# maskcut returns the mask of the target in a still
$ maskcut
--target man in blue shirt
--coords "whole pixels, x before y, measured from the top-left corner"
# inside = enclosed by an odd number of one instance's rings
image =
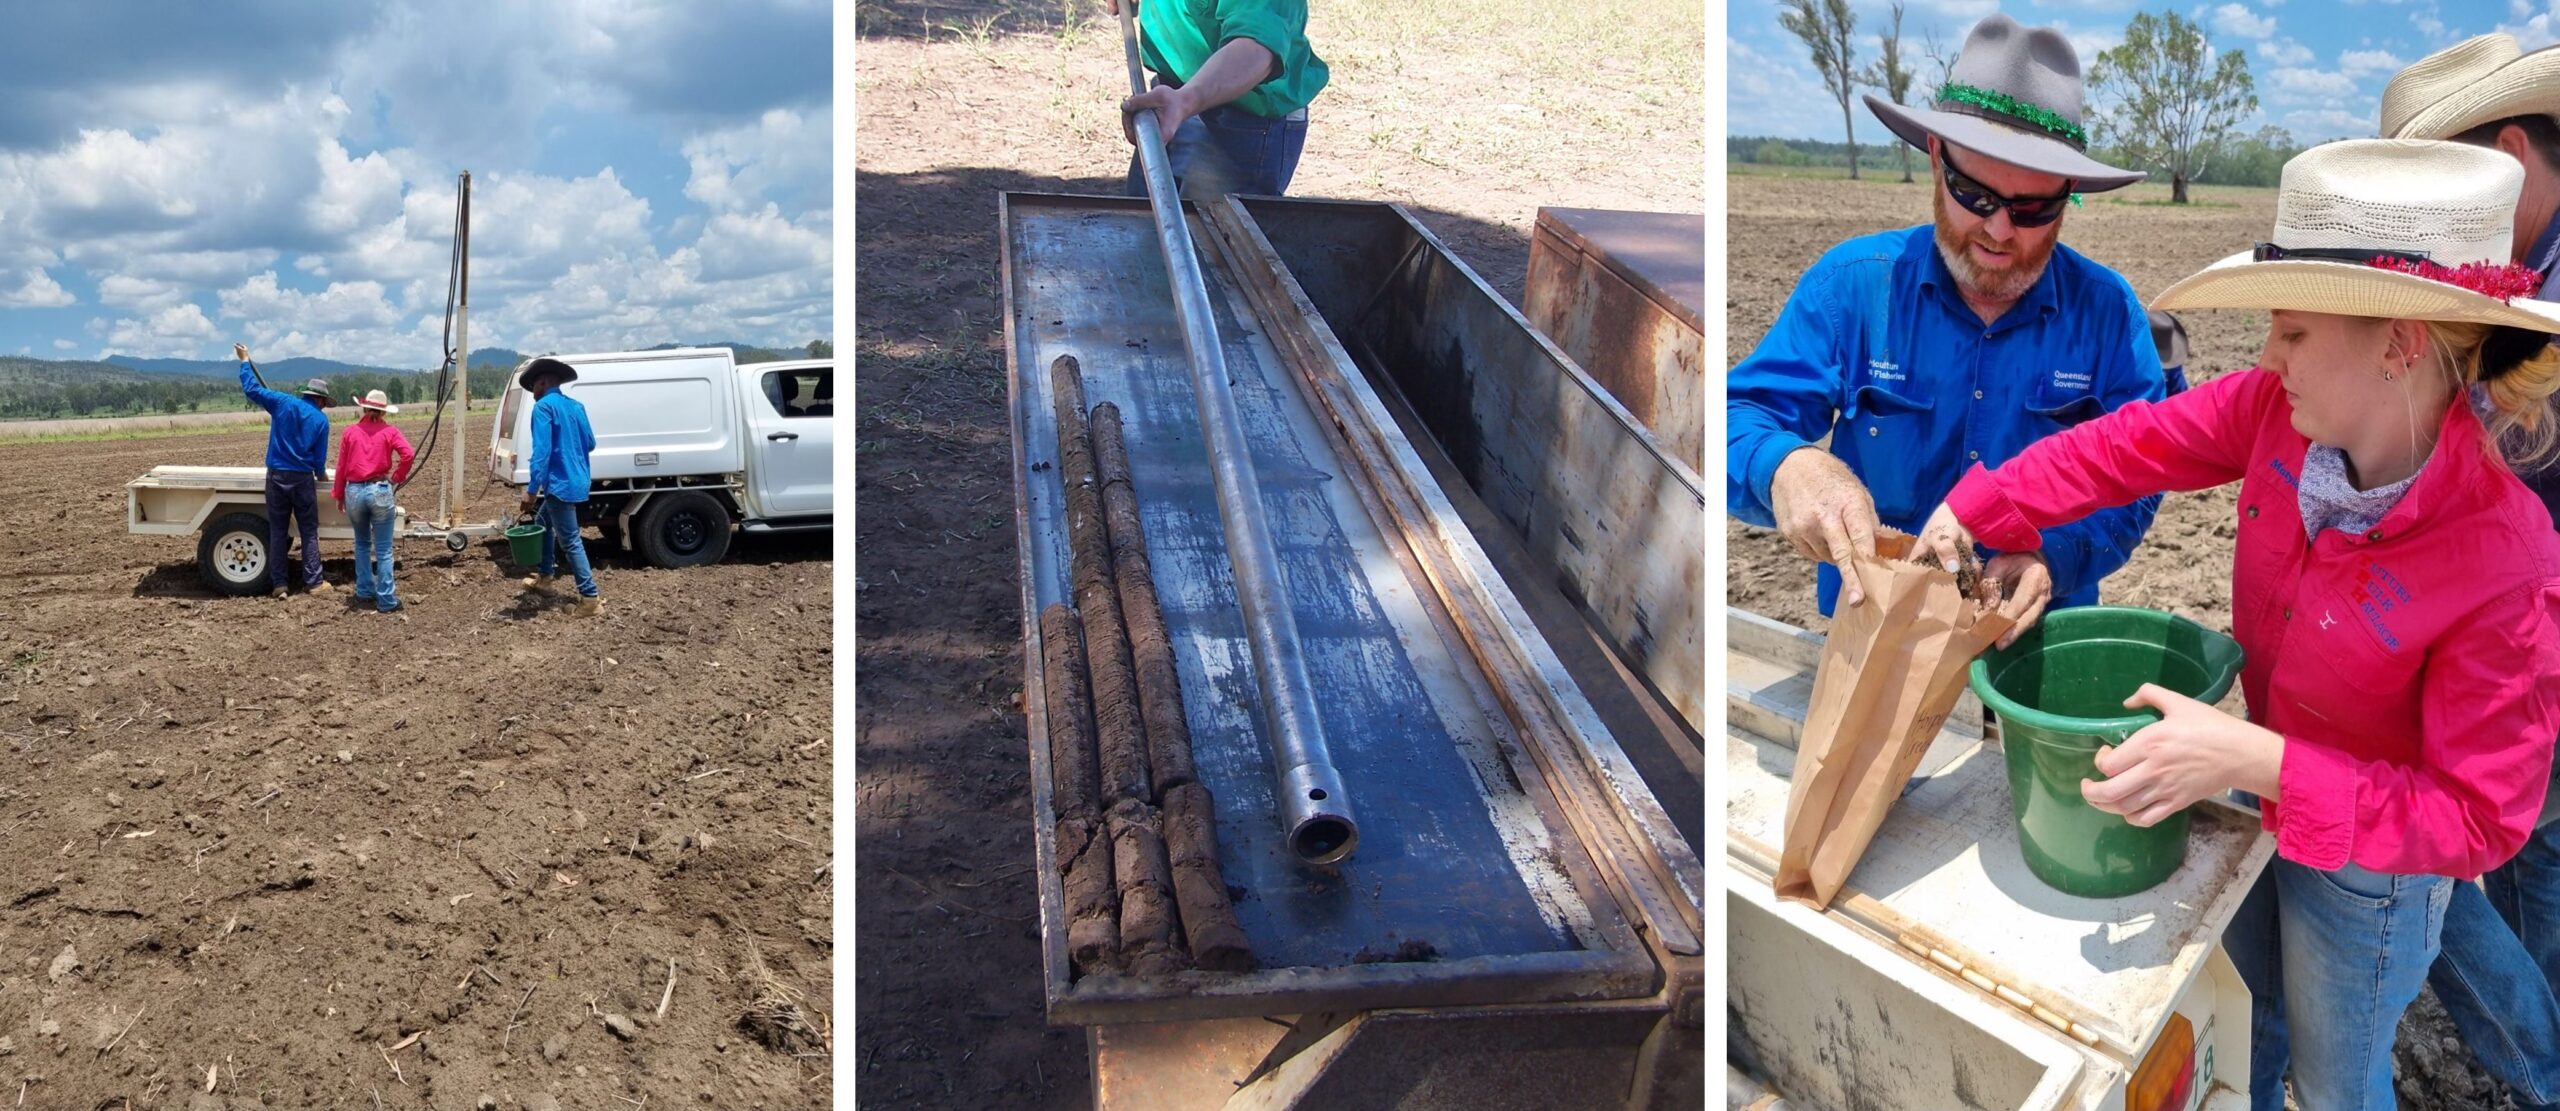
[[[303,585],[313,594],[327,593],[331,588],[323,578],[318,547],[317,490],[326,462],[330,423],[324,409],[332,401],[325,380],[315,378],[307,382],[297,397],[265,387],[259,380],[245,345],[234,343],[234,354],[239,363],[238,381],[246,399],[271,415],[264,495],[268,526],[267,573],[273,597],[288,598],[287,552],[291,531],[299,525]]]
[[[2540,823],[2513,859],[2483,876],[2481,885],[2456,884],[2445,909],[2438,958],[2429,970],[2429,982],[2480,1062],[2505,1085],[2521,1111],[2560,1107],[2560,919],[2560,789],[2547,794]],[[2541,274],[2536,300],[2560,301],[2560,154],[2560,50],[2524,53],[2516,39],[2502,33],[2480,36],[2424,57],[2390,80],[2380,102],[2380,133],[2383,138],[2448,140],[2501,150],[2522,164],[2524,183],[2513,229],[2513,262]],[[2549,462],[2518,476],[2541,497],[2560,528],[2560,466]],[[2512,342],[2546,342],[2546,337],[2518,332]]]
[[[2163,375],[2145,311],[2125,279],[2057,242],[2060,223],[2078,193],[2123,188],[2144,176],[2087,158],[2076,50],[2055,28],[2026,28],[1996,13],[1974,27],[1931,108],[1906,108],[1869,95],[1865,102],[1893,131],[1930,155],[1933,224],[1855,238],[1834,248],[1803,275],[1772,329],[1728,377],[1728,512],[1747,523],[1774,528],[1802,555],[1819,561],[1817,599],[1822,614],[1863,601],[1853,579],[1845,587],[1837,569],[1855,552],[1870,552],[1879,524],[1915,533],[1969,466],[1997,466],[2039,439],[2130,402],[2163,397]],[[1987,566],[2023,630],[2055,599],[2063,606],[2095,603],[2099,579],[2122,566],[2152,521],[2156,496],[2045,532],[2039,552],[2002,554]]]
[[[524,580],[529,587],[556,576],[555,556],[565,552],[580,598],[575,613],[584,618],[601,613],[601,598],[584,548],[578,511],[590,494],[589,459],[596,441],[584,407],[560,388],[578,377],[573,366],[548,357],[534,360],[520,375],[520,383],[537,398],[532,414],[527,488],[520,504],[528,511],[536,511],[545,529],[542,558],[537,574]]]

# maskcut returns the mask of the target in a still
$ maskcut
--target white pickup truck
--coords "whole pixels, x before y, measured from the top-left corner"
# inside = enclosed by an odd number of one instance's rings
[[[656,351],[553,355],[578,371],[564,392],[585,406],[597,440],[589,462],[593,485],[580,520],[599,525],[609,543],[625,542],[654,567],[675,568],[713,563],[725,556],[734,527],[756,533],[833,527],[832,359],[738,364],[728,348],[677,348]],[[533,398],[511,376],[495,419],[487,457],[492,477],[521,489],[528,479]]]

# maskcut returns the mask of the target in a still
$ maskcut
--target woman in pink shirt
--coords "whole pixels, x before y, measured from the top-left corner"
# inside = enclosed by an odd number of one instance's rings
[[[2257,798],[2278,854],[2223,938],[2254,997],[2252,1103],[2281,1109],[2288,1071],[2303,1107],[2392,1109],[2391,1045],[2399,1018],[2426,979],[2452,883],[2505,862],[2531,831],[2545,792],[2560,720],[2560,544],[2547,511],[2510,468],[2551,451],[2560,364],[2545,333],[2560,332],[2560,307],[2525,300],[2539,277],[2506,263],[2522,167],[2498,151],[2448,143],[2370,140],[2316,146],[2285,166],[2273,242],[2214,264],[2163,292],[2154,308],[2262,309],[2272,317],[2260,363],[2156,404],[2135,403],[2041,442],[1998,470],[1967,473],[1922,533],[1940,559],[2039,547],[2038,531],[2151,494],[2240,484],[2231,618],[2245,652],[2246,721],[2148,684],[2127,701],[2163,718],[2097,759],[2106,780],[2082,785],[2091,804],[2145,826],[2210,795],[2236,790]]]
[[[406,479],[416,454],[402,432],[385,418],[398,411],[378,388],[360,400],[361,419],[342,431],[332,496],[353,525],[356,554],[355,601],[373,603],[380,613],[391,613],[401,608],[393,578],[397,486]]]

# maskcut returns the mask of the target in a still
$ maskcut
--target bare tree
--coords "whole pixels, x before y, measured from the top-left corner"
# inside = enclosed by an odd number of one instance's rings
[[[1939,39],[1936,27],[1932,26],[1923,32],[1922,54],[1937,68],[1937,83],[1933,88],[1944,86],[1950,79],[1951,69],[1956,57],[1956,51],[1947,50]]]
[[[1851,98],[1860,80],[1854,61],[1853,35],[1856,17],[1847,0],[1785,0],[1786,10],[1779,12],[1782,25],[1806,44],[1813,62],[1842,111],[1848,154],[1850,179],[1859,177]]]
[[[1898,105],[1905,104],[1915,75],[1905,62],[1901,47],[1901,33],[1904,8],[1903,0],[1893,0],[1889,28],[1879,39],[1881,57],[1877,64],[1865,71],[1863,81],[1885,93],[1890,100]],[[1896,143],[1903,183],[1908,184],[1913,181],[1910,159],[1911,147],[1906,143]]]
[[[2217,58],[2199,26],[2172,12],[2162,16],[2139,12],[2132,18],[2122,44],[2099,55],[2089,74],[2089,86],[2103,105],[2095,120],[2121,156],[2138,164],[2161,167],[2171,175],[2172,203],[2188,203],[2188,183],[2204,171],[2242,117],[2258,108],[2253,84],[2243,52],[2230,49]]]

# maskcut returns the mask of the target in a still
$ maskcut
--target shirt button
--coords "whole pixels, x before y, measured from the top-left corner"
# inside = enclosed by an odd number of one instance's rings
[[[2246,509],[2246,515],[2253,520],[2259,516],[2259,511],[2257,507],[2253,505]]]
[[[2283,620],[2290,621],[2293,614],[2292,608],[2288,606],[2283,609],[2282,614]]]
[[[1973,392],[1973,398],[1976,400],[1983,400],[1985,397],[1985,392],[1979,389],[1978,389]]]
[[[1871,425],[1868,431],[1871,437],[1880,435],[1877,427]]]
[[[2382,535],[2381,530],[2377,529],[2368,532],[2365,538],[2369,541],[2378,541],[2382,539]]]
[[[1968,459],[1974,461],[1978,461],[1980,456],[1978,451],[1968,452]]]

